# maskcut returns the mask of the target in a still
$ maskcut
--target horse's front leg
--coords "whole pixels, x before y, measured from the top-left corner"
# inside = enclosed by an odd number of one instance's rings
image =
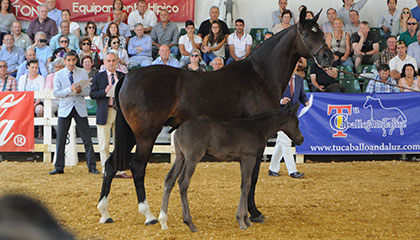
[[[147,163],[148,163],[151,153],[153,145],[151,142],[150,146],[143,144],[137,144],[135,158],[131,165],[131,169],[133,176],[134,181],[138,200],[139,204],[139,213],[146,216],[145,225],[152,225],[158,223],[155,216],[152,214],[146,198],[146,194],[144,185],[144,181]]]
[[[103,177],[103,181],[101,193],[99,202],[97,208],[101,214],[100,223],[112,223],[113,221],[108,211],[108,198],[112,181],[117,171],[114,168],[111,160],[114,154],[115,153],[112,153],[105,163],[105,169]]]
[[[244,230],[251,226],[252,225],[248,217],[248,213],[247,209],[248,205],[248,196],[251,185],[251,177],[253,170],[253,168],[255,160],[252,156],[251,158],[242,158],[240,162],[241,172],[241,194],[237,212],[236,215],[237,220],[239,224],[240,229]]]
[[[257,157],[255,165],[253,169],[251,181],[251,185],[248,196],[248,210],[251,215],[249,219],[253,222],[259,223],[263,223],[265,218],[263,214],[258,210],[255,204],[255,199],[254,199],[256,183],[257,183],[258,179],[262,155],[258,157]]]

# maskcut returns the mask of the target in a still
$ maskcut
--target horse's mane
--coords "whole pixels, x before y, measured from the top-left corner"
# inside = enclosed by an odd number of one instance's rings
[[[275,45],[286,35],[293,31],[297,31],[297,24],[295,24],[275,34],[270,38],[262,42],[260,46],[253,51],[250,56],[251,57],[254,55],[258,56],[261,55],[266,55],[266,52],[269,52],[273,50],[274,46]]]

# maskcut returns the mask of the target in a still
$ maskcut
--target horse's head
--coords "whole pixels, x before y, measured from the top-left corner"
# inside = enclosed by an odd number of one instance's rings
[[[289,115],[291,119],[287,121],[284,127],[283,128],[283,132],[285,132],[288,137],[297,145],[301,145],[302,144],[304,139],[302,134],[299,128],[299,121],[297,115],[297,113],[299,109],[299,104],[292,105],[290,104],[291,105],[286,107]]]
[[[364,109],[366,109],[372,105],[371,102],[373,99],[371,96],[367,96],[366,100],[363,106]]]
[[[297,41],[302,44],[298,44],[298,50],[301,55],[307,58],[313,58],[315,62],[323,68],[331,66],[333,59],[333,54],[326,44],[324,38],[324,34],[317,23],[317,21],[322,10],[322,8],[320,11],[312,20],[306,19],[306,6],[301,10],[299,22],[297,28]]]

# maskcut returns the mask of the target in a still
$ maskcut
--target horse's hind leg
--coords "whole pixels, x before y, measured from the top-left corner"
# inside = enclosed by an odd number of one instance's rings
[[[255,193],[255,189],[258,178],[260,168],[261,160],[262,155],[256,159],[256,161],[255,166],[254,166],[252,174],[250,192],[249,190],[248,199],[248,210],[251,215],[249,219],[253,222],[259,223],[263,223],[265,218],[263,214],[256,208],[254,197]]]
[[[247,204],[248,206],[248,197],[249,191],[251,187],[251,175],[253,171],[253,168],[255,160],[251,158],[242,158],[240,163],[242,180],[241,181],[241,194],[237,212],[236,217],[240,227],[240,229],[244,230],[248,228],[248,227],[252,225],[248,217]]]
[[[113,152],[108,159],[105,164],[105,170],[103,178],[103,182],[102,187],[100,199],[97,208],[101,214],[100,223],[112,223],[113,221],[108,211],[108,198],[112,181],[113,178],[117,171],[116,171],[112,165],[112,161],[111,160],[114,154]]]
[[[163,231],[168,229],[167,220],[167,213],[168,205],[170,194],[175,184],[176,180],[180,174],[182,169],[183,169],[185,159],[183,153],[177,150],[176,159],[174,164],[168,173],[165,178],[164,189],[163,197],[162,202],[160,214],[158,219],[161,225]]]

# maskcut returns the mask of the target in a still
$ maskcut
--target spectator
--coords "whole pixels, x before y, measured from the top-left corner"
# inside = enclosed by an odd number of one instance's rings
[[[137,23],[142,23],[144,27],[144,32],[147,34],[151,33],[152,29],[157,23],[157,18],[154,12],[148,9],[145,0],[138,0],[137,3],[137,10],[131,12],[128,17],[128,23],[130,30],[134,30],[134,25]]]
[[[376,77],[375,80],[370,80],[366,88],[366,93],[385,93],[400,92],[396,81],[390,77],[390,70],[388,65],[386,64],[381,64],[378,69],[379,73]]]
[[[417,6],[412,9],[411,10],[412,16],[418,21],[420,21],[420,1],[418,0],[416,0],[417,4]]]
[[[272,37],[273,36],[273,32],[268,31],[268,32],[265,33],[264,37],[264,41]]]
[[[193,49],[190,56],[190,63],[184,66],[183,68],[189,71],[203,72],[207,70],[206,69],[205,65],[199,63],[202,62],[201,54],[200,50],[196,49]]]
[[[282,130],[277,133],[276,145],[275,145],[273,154],[271,158],[268,175],[276,177],[280,176],[279,172],[280,170],[280,162],[283,157],[288,171],[289,176],[293,178],[301,178],[305,175],[297,171],[295,162],[291,146],[292,141]],[[280,105],[284,105],[290,102],[292,104],[297,104],[301,103],[306,106],[309,105],[309,102],[304,89],[304,79],[300,76],[294,72],[286,88],[280,101]],[[297,69],[298,65],[296,65],[295,70]]]
[[[400,15],[399,10],[398,12],[396,8],[397,4],[397,0],[387,0],[387,2],[388,10],[384,13],[382,13],[379,19],[378,23],[378,27],[379,27],[384,31],[384,35],[386,39],[389,35],[391,35],[392,28],[394,24],[397,24],[398,19]]]
[[[408,47],[407,54],[415,59],[417,63],[417,66],[419,69],[420,65],[420,30],[418,30],[416,38],[417,38],[417,42],[415,42],[409,45]]]
[[[92,57],[89,55],[87,55],[83,57],[81,61],[82,63],[83,68],[88,74],[89,79],[93,79],[93,78],[98,72],[98,70],[94,68]]]
[[[230,56],[226,63],[227,64],[229,64],[234,61],[239,61],[244,59],[250,55],[251,53],[252,42],[252,38],[250,34],[246,33],[244,30],[245,24],[244,26],[244,21],[241,19],[237,19],[235,22],[235,27],[236,31],[230,35],[229,36],[228,41]]]
[[[131,36],[131,34],[129,26],[123,22],[122,21],[122,11],[119,9],[114,9],[113,12],[114,20],[113,22],[108,22],[104,27],[102,32],[105,37],[108,36],[110,36],[108,32],[108,27],[109,27],[111,23],[115,23],[116,24],[118,28],[118,32],[120,36],[125,37],[126,42],[128,42],[128,40]]]
[[[16,77],[17,70],[20,63],[24,61],[24,58],[25,54],[23,49],[19,47],[14,46],[14,39],[12,35],[10,34],[5,34],[3,38],[3,43],[4,47],[0,50],[0,59],[6,61],[8,66],[7,73],[8,74],[14,77]]]
[[[390,60],[397,55],[396,46],[397,39],[396,36],[392,35],[388,37],[387,42],[387,48],[381,51],[380,56],[380,63],[382,64],[386,64],[388,65]]]
[[[310,68],[310,74],[312,86],[312,91],[315,92],[344,92],[344,88],[337,83],[335,79],[337,78],[338,74],[337,70],[334,68],[329,68],[325,70],[320,68],[317,64],[312,64]]]
[[[102,38],[98,35],[97,34],[97,26],[95,22],[91,21],[88,21],[85,27],[85,32],[84,36],[89,38],[90,39],[92,44],[91,46],[91,50],[100,53],[103,49],[103,42]]]
[[[349,24],[345,24],[345,31],[349,33],[351,35],[359,31],[360,20],[359,19],[359,13],[355,10],[351,10],[349,14],[350,18],[350,22]]]
[[[37,60],[37,67],[38,65],[37,73],[41,74],[41,75],[44,79],[47,77],[48,73],[47,71],[45,62],[42,61],[38,59],[37,58],[35,51],[35,49],[31,47],[26,50],[25,55],[26,60],[19,65],[16,77],[16,79],[20,80],[22,76],[28,73],[28,67],[27,63],[32,60]]]
[[[112,9],[115,10],[117,9],[122,11],[121,21],[127,25],[128,13],[125,9],[124,11],[123,1],[121,0],[114,0],[112,5]],[[112,12],[111,12],[108,17],[107,22],[113,22],[114,20],[114,16]]]
[[[333,52],[334,59],[333,66],[342,65],[353,66],[353,63],[350,57],[349,58],[351,52],[350,35],[346,32],[343,31],[343,22],[341,18],[336,18],[333,22],[334,29],[331,33],[327,33],[326,38],[326,43]]]
[[[307,60],[305,58],[301,57],[300,57],[298,61],[296,66],[295,73],[296,74],[302,77],[303,78],[307,77],[306,76],[305,68],[307,68]]]
[[[203,41],[202,48],[203,49],[201,49],[204,54],[204,60],[208,65],[210,61],[211,61],[216,57],[220,57],[225,58],[225,45],[226,39],[222,32],[220,22],[216,21],[211,24],[211,30],[209,34],[205,36]]]
[[[178,44],[181,56],[180,62],[180,66],[182,67],[187,64],[189,63],[190,57],[189,57],[192,52],[193,49],[201,49],[202,43],[202,38],[195,34],[194,33],[195,29],[194,22],[190,20],[187,20],[185,24],[185,29],[187,33],[179,38],[179,40]]]
[[[224,61],[222,57],[216,57],[211,61],[210,65],[212,66],[214,72],[215,71],[216,71],[222,68],[223,68],[224,64]]]
[[[35,20],[31,21],[28,28],[27,33],[31,40],[34,41],[34,37],[36,32],[41,31],[45,32],[50,43],[50,39],[58,33],[58,31],[57,26],[55,21],[48,17],[48,9],[46,5],[41,3],[38,7],[38,15],[39,15]]]
[[[329,20],[322,24],[321,28],[324,33],[324,34],[331,33],[333,30],[333,22],[336,17],[337,17],[337,13],[335,9],[333,8],[329,8],[327,11],[327,19]]]
[[[83,67],[82,64],[82,59],[86,56],[90,56],[93,61],[93,67],[97,69],[101,68],[100,67],[100,62],[99,57],[97,52],[91,50],[91,45],[92,43],[90,39],[86,37],[82,37],[84,38],[81,38],[79,43],[80,49],[81,50],[78,55],[78,61],[79,59],[77,66],[81,68]]]
[[[52,73],[48,74],[45,81],[45,89],[48,90],[53,91],[54,78],[55,74],[55,73],[59,71],[65,67],[64,60],[63,58],[56,58],[52,63]],[[56,107],[56,109],[52,112],[56,112],[58,109],[58,101]]]
[[[344,24],[349,24],[350,22],[350,17],[349,15],[351,10],[356,10],[358,13],[363,8],[367,1],[368,0],[359,0],[358,2],[354,3],[354,0],[343,0],[344,5],[343,6],[343,7],[338,10],[337,15],[339,18],[343,19]]]
[[[351,36],[351,40],[353,49],[354,49],[354,53],[353,57],[354,65],[358,71],[362,64],[374,64],[379,67],[380,58],[379,60],[379,38],[374,32],[370,31],[369,23],[364,21],[360,23],[359,31]]]
[[[410,8],[403,8],[400,15],[398,23],[393,24],[392,29],[392,35],[393,35],[397,36],[406,31],[407,31],[407,23],[408,19],[412,18],[412,15],[410,10],[408,9]]]
[[[390,73],[392,78],[396,80],[398,80],[401,78],[401,74],[403,69],[403,66],[409,63],[413,65],[416,71],[418,70],[417,67],[417,63],[415,59],[407,54],[407,49],[406,44],[402,41],[397,41],[397,55],[389,61],[389,66],[391,71]]]
[[[15,77],[12,76],[8,74],[7,69],[7,62],[2,60],[0,60],[0,88],[2,92],[7,91],[17,91],[17,83]]]
[[[227,25],[223,20],[219,19],[219,13],[220,15],[219,8],[216,6],[212,6],[210,9],[209,13],[210,19],[205,20],[201,23],[198,31],[198,35],[203,39],[204,39],[204,37],[210,34],[214,22],[219,22],[219,28],[220,30],[223,34],[227,42],[227,39],[230,33]]]
[[[119,41],[119,47],[125,49],[127,45],[126,44],[126,37],[120,35],[119,28],[118,24],[114,22],[111,22],[107,28],[107,32],[106,36],[103,41],[104,43],[104,49],[102,50],[107,50],[111,48],[111,47],[112,46],[108,45],[110,37],[118,37]]]
[[[410,18],[407,22],[407,31],[404,32],[400,34],[399,39],[400,41],[404,41],[406,45],[407,46],[408,46],[412,43],[417,41],[417,28],[418,24],[416,19],[414,18]]]
[[[80,28],[79,24],[70,20],[71,16],[70,10],[66,9],[65,9],[61,11],[61,22],[64,21],[68,21],[70,25],[69,26],[69,31],[70,33],[76,35],[79,39],[80,37]]]
[[[15,16],[14,16],[12,12],[12,8],[10,0],[1,0],[0,7],[0,41],[4,40],[3,39],[3,36],[10,31],[13,22],[17,21]]]
[[[272,18],[273,26],[281,22],[281,17],[283,13],[287,8],[288,3],[287,0],[279,0],[278,3],[279,9],[272,12]],[[293,14],[292,13],[290,14],[292,17],[290,21],[290,24],[294,24],[295,22],[293,18]]]
[[[58,57],[64,58],[65,53],[68,52],[72,52],[76,53],[76,52],[68,47],[69,45],[69,38],[66,36],[63,35],[59,37],[59,46],[53,53],[52,61],[53,59],[53,61]]]
[[[290,22],[293,17],[291,11],[286,9],[286,10],[283,11],[281,17],[282,21],[274,26],[272,30],[274,34],[275,34],[291,26]]]
[[[40,31],[35,34],[35,41],[33,45],[32,46],[35,50],[36,54],[36,58],[47,65],[52,61],[52,58],[53,52],[49,46],[47,46],[48,42],[47,38],[45,33]]]
[[[60,100],[58,111],[58,124],[56,146],[56,156],[55,169],[48,174],[52,175],[64,173],[64,155],[67,135],[72,119],[74,118],[76,122],[78,131],[82,138],[85,147],[86,161],[88,168],[88,172],[94,174],[100,174],[96,168],[96,159],[91,139],[89,126],[87,116],[87,111],[85,97],[89,95],[90,89],[90,85],[84,86],[79,84],[80,81],[88,79],[87,71],[76,67],[77,57],[74,52],[67,52],[65,55],[65,68],[57,72],[54,78],[54,96]]]
[[[312,11],[308,11],[307,10],[305,19],[311,20],[314,19],[314,13]]]
[[[411,92],[412,90],[416,91],[420,91],[419,87],[419,83],[416,70],[414,65],[410,63],[408,63],[403,66],[401,74],[401,78],[398,82],[398,84],[400,88],[400,92]]]
[[[32,41],[31,40],[27,34],[22,32],[22,30],[21,23],[18,21],[16,21],[12,23],[11,29],[11,33],[13,36],[15,40],[15,41],[14,45],[23,49],[25,49],[32,45]]]
[[[179,63],[177,59],[170,56],[170,50],[168,45],[162,44],[159,49],[159,54],[160,56],[152,62],[152,65],[166,65],[174,67],[179,68]]]
[[[129,73],[128,72],[128,68],[125,65],[121,64],[121,60],[118,56],[120,52],[119,50],[111,49],[105,54],[106,57],[106,54],[111,53],[117,56],[117,63],[116,70],[125,74]],[[104,64],[102,64],[100,69],[99,72],[102,72],[106,70],[106,68]]]
[[[129,59],[127,51],[125,48],[121,48],[120,45],[120,38],[116,36],[111,36],[109,39],[107,44],[106,45],[106,46],[110,46],[106,51],[104,47],[104,49],[102,55],[105,56],[112,50],[114,50],[118,58],[118,63],[123,65],[127,67],[129,64]]]
[[[44,89],[45,81],[44,77],[38,74],[39,65],[38,64],[38,60],[34,59],[27,61],[26,65],[27,69],[27,73],[21,76],[18,81],[18,91],[43,91]],[[42,117],[44,112],[43,105],[41,99],[35,99],[34,108],[36,117]],[[38,127],[38,138],[42,138],[42,127]]]
[[[71,33],[70,32],[70,22],[66,20],[62,20],[60,24],[61,33],[56,34],[55,36],[51,38],[50,42],[50,47],[54,52],[60,45],[58,40],[62,37],[60,36],[65,36],[68,38],[69,42],[68,46],[71,50],[76,51],[80,50],[79,49],[79,38],[75,35]]]
[[[169,11],[163,8],[160,12],[160,18],[161,22],[157,23],[153,29],[151,33],[152,43],[152,55],[155,57],[157,54],[160,45],[164,44],[169,46],[172,54],[176,57],[180,56],[179,55],[179,50],[178,46],[179,32],[177,24],[169,21]]]
[[[130,64],[130,68],[140,66],[144,67],[152,64],[152,40],[150,36],[144,34],[144,27],[141,23],[135,24],[134,31],[136,36],[130,38],[128,46],[128,54],[131,55],[129,60]]]
[[[46,0],[46,4],[48,9],[48,17],[56,22],[56,24],[57,28],[58,28],[61,22],[62,14],[61,16],[62,12],[58,9],[56,7],[56,0]]]

